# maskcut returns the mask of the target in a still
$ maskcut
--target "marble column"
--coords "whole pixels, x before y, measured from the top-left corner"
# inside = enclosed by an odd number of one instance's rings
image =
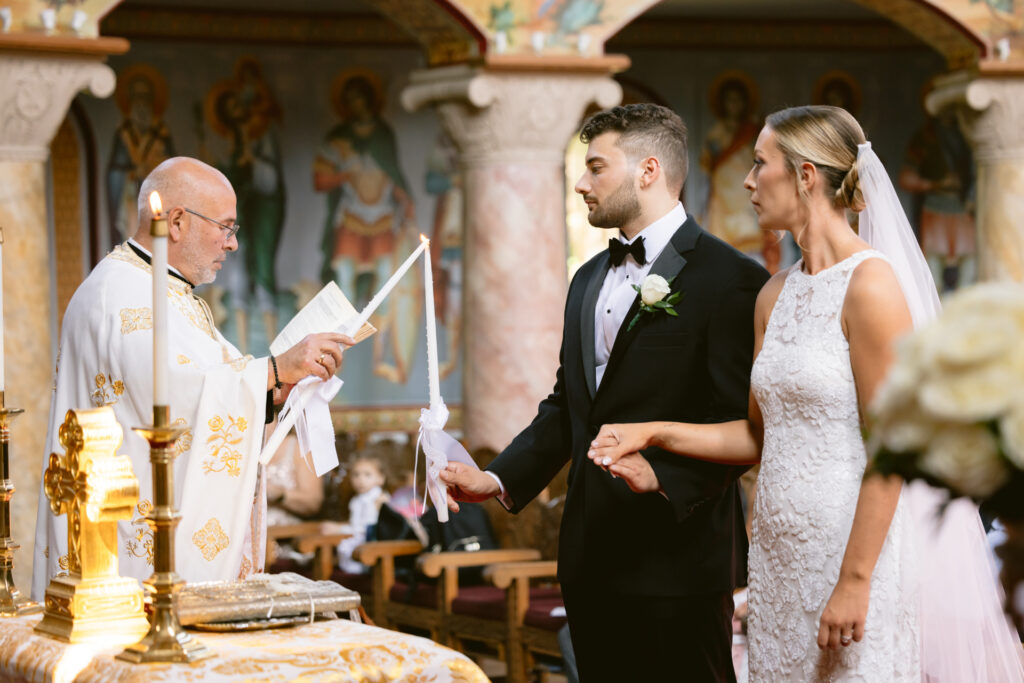
[[[558,365],[567,282],[564,156],[568,142],[577,130],[586,107],[593,102],[606,109],[621,100],[621,88],[607,73],[561,71],[557,72],[490,71],[485,68],[447,67],[414,73],[410,86],[403,92],[403,104],[410,110],[433,104],[458,148],[464,175],[465,221],[463,296],[464,325],[463,408],[465,438],[470,449],[485,447],[500,450],[535,417],[538,403],[551,391]]]
[[[74,96],[83,89],[103,98],[114,91],[114,73],[96,57],[83,58],[0,52],[0,226],[4,230],[3,296],[6,405],[26,410],[13,424],[10,469],[16,492],[12,499],[12,535],[21,548],[15,555],[15,583],[24,593],[30,589],[36,509],[54,377],[54,317],[50,235],[48,226],[45,172],[50,143]],[[78,192],[80,188],[54,188],[58,191]]]
[[[977,239],[979,280],[1011,280],[1024,283],[1024,132],[1024,78],[972,78],[963,72],[946,78],[927,99],[927,106],[933,114],[949,106],[956,106],[961,126],[973,147],[977,168]]]

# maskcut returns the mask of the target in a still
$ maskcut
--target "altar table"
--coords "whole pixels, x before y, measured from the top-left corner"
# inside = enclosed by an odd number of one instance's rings
[[[487,683],[488,679],[470,659],[429,640],[342,619],[323,621],[286,628],[232,633],[192,632],[215,655],[191,664],[133,664],[113,659],[124,648],[87,644],[70,645],[37,634],[32,630],[42,615],[0,619],[0,680],[21,683],[125,683],[221,681],[271,682],[298,681],[305,683],[348,682]]]

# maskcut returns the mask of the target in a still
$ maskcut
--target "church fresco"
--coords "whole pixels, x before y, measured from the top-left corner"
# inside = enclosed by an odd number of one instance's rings
[[[237,223],[243,227],[237,234],[238,252],[226,261],[210,297],[216,301],[223,296],[227,300],[219,303],[232,311],[231,330],[239,348],[244,353],[249,352],[251,316],[259,317],[264,339],[273,339],[278,330],[275,262],[282,233],[286,200],[279,133],[282,117],[281,107],[264,75],[260,60],[251,56],[243,56],[237,60],[231,77],[218,81],[206,93],[203,110],[206,128],[228,143],[224,155],[213,157],[207,147],[205,131],[200,129],[200,158],[217,167],[227,176],[235,190],[237,199]]]
[[[455,0],[451,3],[486,31],[493,38],[492,47],[497,53],[566,52],[588,55],[602,54],[604,40],[620,27],[645,10],[651,3],[626,0]]]
[[[856,78],[851,74],[842,70],[830,70],[817,79],[812,92],[812,103],[841,107],[845,109],[855,116],[859,116],[862,102],[862,89]]]
[[[770,272],[776,272],[780,263],[780,244],[775,235],[761,231],[747,191],[743,184],[751,166],[754,145],[761,126],[759,88],[751,76],[742,70],[728,70],[717,75],[708,92],[708,104],[714,120],[704,137],[700,157],[700,166],[708,178],[703,227],[738,249],[762,262]]]
[[[934,2],[972,30],[984,37],[995,46],[995,59],[1002,59],[1002,51],[1012,46],[1016,49],[1005,55],[1017,61],[1024,61],[1024,56],[1019,55],[1024,43],[1024,3],[1020,0],[938,0]],[[1006,48],[1000,46],[1000,41],[1005,41]]]
[[[163,118],[168,102],[167,81],[156,68],[147,64],[132,64],[118,74],[114,100],[122,120],[114,133],[106,171],[106,191],[109,232],[106,242],[110,246],[125,239],[134,233],[138,218],[137,203],[139,188],[142,181],[159,163],[175,154],[171,133]]]
[[[401,169],[398,146],[393,128],[382,116],[384,93],[380,77],[371,70],[356,68],[343,71],[336,76],[331,88],[331,104],[340,121],[328,131],[314,161],[313,174],[315,190],[326,195],[326,221],[323,232],[321,282],[333,280],[352,297],[357,308],[363,307],[418,243],[419,230],[415,220],[415,209],[405,176]],[[406,383],[420,328],[421,287],[417,287],[407,278],[383,304],[372,320],[379,332],[373,339],[373,373],[395,383]]]

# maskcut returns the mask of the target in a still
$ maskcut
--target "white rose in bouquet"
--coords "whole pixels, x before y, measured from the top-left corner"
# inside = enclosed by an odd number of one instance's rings
[[[640,292],[642,303],[648,306],[652,306],[666,297],[671,291],[668,281],[664,277],[657,275],[648,275],[643,282],[641,288]]]
[[[950,485],[956,491],[973,497],[983,497],[994,493],[1009,477],[1009,471],[998,456],[999,446],[995,438],[985,427],[955,425],[942,427],[935,432],[929,445],[920,460],[919,465],[924,472]]]
[[[1020,393],[1023,378],[1012,362],[993,362],[945,372],[938,368],[932,368],[921,383],[918,396],[922,408],[936,418],[963,421],[990,419],[1006,411]]]
[[[975,309],[963,315],[943,321],[932,336],[934,360],[945,365],[955,367],[963,367],[986,362],[998,361],[1015,343],[1019,328],[1012,318],[995,312]]]
[[[916,452],[926,447],[929,443],[935,428],[932,421],[914,406],[894,413],[883,422],[879,422],[881,443],[887,449],[895,453]]]

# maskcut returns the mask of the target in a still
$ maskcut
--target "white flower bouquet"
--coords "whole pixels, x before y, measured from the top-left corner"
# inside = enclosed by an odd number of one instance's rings
[[[898,474],[907,479],[921,478],[949,490],[955,495],[972,497],[1006,520],[1024,519],[1024,286],[1013,283],[987,283],[963,290],[945,300],[943,313],[932,324],[907,336],[899,345],[896,359],[871,408],[874,417],[868,442],[876,471]]]

